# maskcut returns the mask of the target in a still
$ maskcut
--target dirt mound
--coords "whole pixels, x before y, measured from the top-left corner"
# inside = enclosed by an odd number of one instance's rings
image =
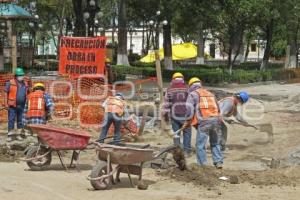
[[[234,177],[238,179],[238,183],[243,183],[247,182],[253,185],[260,186],[267,186],[271,185],[284,186],[293,186],[299,183],[300,171],[300,167],[291,169],[281,169],[262,171],[250,171],[228,170],[219,170],[213,167],[202,167],[195,164],[188,165],[188,169],[183,171],[177,168],[173,168],[163,171],[157,173],[163,176],[167,176],[178,181],[191,182],[196,185],[201,185],[210,188],[217,187],[222,181],[218,179],[223,176],[228,178],[228,181],[226,183],[230,184],[230,178]]]
[[[14,162],[19,159],[19,158],[24,156],[23,152],[21,151],[12,150],[7,146],[0,146],[0,162]]]
[[[159,175],[168,176],[178,181],[188,182],[192,182],[196,185],[202,185],[206,187],[213,187],[218,185],[219,184],[218,177],[220,176],[220,172],[211,167],[201,167],[195,164],[193,164],[188,167],[188,169],[183,171],[178,168],[174,168],[164,171],[158,173]]]
[[[219,100],[220,100],[226,97],[232,96],[234,94],[232,93],[226,92],[222,90],[214,89],[210,89],[210,91],[214,93],[218,101]]]
[[[0,162],[13,162],[24,156],[24,151],[28,146],[32,145],[37,142],[36,138],[32,137],[27,137],[27,138],[20,141],[15,140],[11,142],[6,142],[6,136],[0,136]]]
[[[178,166],[180,170],[186,170],[186,163],[184,155],[184,152],[182,148],[178,147],[171,152],[173,156],[174,161],[175,161]]]
[[[241,171],[243,172],[237,171],[227,172],[227,174],[232,174],[230,173],[237,175],[241,181],[242,182],[248,182],[253,185],[264,186],[272,185],[283,186],[289,186],[297,184],[297,179],[290,170],[288,171],[281,169],[282,170],[277,170],[257,171]],[[298,172],[299,174],[299,169]]]

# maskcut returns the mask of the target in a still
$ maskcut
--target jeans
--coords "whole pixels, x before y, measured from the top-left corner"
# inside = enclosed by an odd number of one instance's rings
[[[196,143],[197,157],[198,164],[203,165],[207,165],[207,159],[205,146],[209,136],[209,138],[211,151],[212,155],[213,163],[215,165],[219,164],[223,164],[223,157],[222,152],[220,146],[221,131],[220,126],[219,124],[207,124],[203,126],[198,126],[197,131]]]
[[[221,149],[224,150],[225,150],[225,148],[227,141],[227,134],[228,132],[226,124],[223,122],[221,123],[221,127],[222,135],[220,141]]]
[[[17,129],[19,129],[23,128],[23,124],[22,120],[23,116],[23,112],[24,108],[19,106],[15,107],[9,107],[8,112],[8,131],[10,131],[14,129],[15,124],[15,120],[17,120]]]
[[[189,127],[183,130],[183,147],[185,152],[190,153],[191,153],[191,127]],[[175,132],[181,128],[184,122],[185,121],[181,121],[177,120],[171,118],[171,122],[173,131]],[[180,133],[179,134],[180,136]],[[180,143],[180,140],[179,141]]]
[[[114,138],[113,143],[116,144],[120,142],[121,135],[120,130],[121,128],[122,118],[117,116],[115,113],[113,113],[107,112],[109,113],[105,113],[104,122],[103,121],[104,125],[102,128],[102,130],[99,139],[100,142],[103,143],[105,138],[106,138],[109,128],[111,125],[112,123],[114,126]]]

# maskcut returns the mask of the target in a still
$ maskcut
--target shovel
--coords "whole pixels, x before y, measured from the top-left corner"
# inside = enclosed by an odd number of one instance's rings
[[[268,135],[268,142],[272,144],[273,144],[274,140],[274,138],[273,127],[271,123],[263,124],[258,125],[258,127],[253,125],[247,124],[249,125],[247,125],[237,122],[234,121],[232,124],[236,124],[249,127],[255,128],[255,129],[260,131],[261,132],[266,132]]]
[[[179,146],[180,144],[180,137],[179,133],[184,129],[181,128],[175,132],[174,131],[173,140],[175,146]]]

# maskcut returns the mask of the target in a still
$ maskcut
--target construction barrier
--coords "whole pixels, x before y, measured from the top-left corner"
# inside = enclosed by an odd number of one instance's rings
[[[40,80],[34,79],[29,85],[33,85],[38,82],[45,84],[46,92],[50,94],[53,100],[55,107],[53,117],[56,120],[78,120],[78,121],[82,127],[92,127],[99,128],[104,119],[104,110],[102,104],[107,97],[112,95],[114,90],[119,92],[131,90],[132,85],[120,82],[115,85],[106,84],[103,78],[95,77],[85,77],[77,79],[71,79],[67,77],[62,77],[56,80]],[[0,104],[2,108],[6,100],[4,90],[6,82],[13,78],[13,74],[2,74],[0,77]],[[138,88],[137,93],[141,92],[141,85],[145,83],[156,81],[156,78],[149,78],[147,79],[137,80],[132,83]],[[135,134],[138,132],[136,124],[132,120],[127,124],[127,128],[122,127],[122,132],[130,131]],[[0,122],[7,122],[7,110],[0,110]],[[113,128],[111,128],[109,132],[113,132]]]

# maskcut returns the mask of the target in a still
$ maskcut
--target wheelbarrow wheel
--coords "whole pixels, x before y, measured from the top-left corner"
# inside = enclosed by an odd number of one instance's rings
[[[99,161],[93,168],[91,172],[90,178],[97,178],[107,174],[107,162],[103,161]],[[109,185],[109,181],[110,177],[100,180],[91,180],[90,182],[92,186],[95,190],[103,190],[107,189]]]
[[[27,161],[27,165],[29,166],[31,170],[36,171],[42,170],[49,166],[52,160],[52,157],[51,152],[42,158],[37,159],[35,160]],[[44,147],[41,147],[40,150],[38,146],[33,146],[29,148],[26,154],[26,157],[27,159],[32,158],[46,154],[48,151],[49,150]]]

